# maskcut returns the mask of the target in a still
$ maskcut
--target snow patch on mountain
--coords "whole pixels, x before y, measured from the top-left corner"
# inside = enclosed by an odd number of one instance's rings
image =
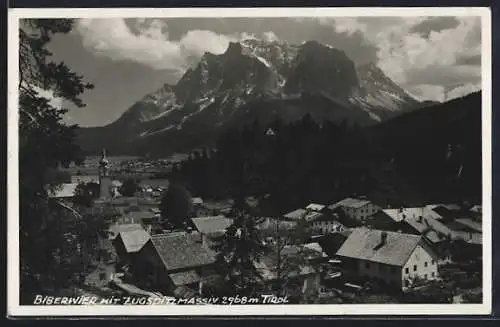
[[[298,100],[301,104],[287,111],[272,109],[262,114],[278,113],[295,118],[305,112],[314,112],[316,104],[302,108],[307,101],[300,101],[312,95],[313,102],[318,100],[321,110],[316,113],[319,117],[337,117],[328,112],[329,105],[334,110],[344,110],[347,117],[370,119],[375,123],[387,118],[386,113],[393,114],[400,112],[405,105],[418,103],[390,79],[374,64],[355,67],[353,62],[341,51],[329,45],[323,45],[314,41],[305,42],[301,45],[292,45],[282,42],[250,39],[237,43],[231,43],[225,53],[218,55],[205,53],[195,68],[189,68],[179,82],[174,86],[166,84],[158,90],[146,96],[130,109],[133,113],[124,122],[137,131],[136,136],[143,138],[174,129],[181,130],[187,127],[191,122],[212,127],[222,126],[233,119],[228,117],[247,117],[242,108],[250,114],[251,108],[249,104],[269,99],[289,101],[284,107],[290,106],[291,102]],[[151,128],[150,120],[156,128]]]
[[[141,135],[138,136],[142,137],[142,138],[151,136],[157,134],[173,129],[176,126],[174,125],[169,125],[165,127],[157,130],[151,131],[145,131],[139,134]]]
[[[271,66],[267,60],[259,56],[256,56],[256,58],[266,66],[266,67],[271,68]]]

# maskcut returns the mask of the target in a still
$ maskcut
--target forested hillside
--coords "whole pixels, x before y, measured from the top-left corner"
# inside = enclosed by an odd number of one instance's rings
[[[458,99],[417,110],[372,127],[361,127],[327,121],[319,124],[308,113],[299,121],[287,123],[277,120],[267,126],[257,120],[241,128],[228,129],[218,138],[216,150],[193,153],[188,161],[174,169],[173,177],[186,182],[194,193],[207,198],[232,196],[265,195],[273,210],[282,212],[310,201],[330,203],[350,195],[364,195],[384,206],[416,205],[424,202],[481,202],[481,92]]]

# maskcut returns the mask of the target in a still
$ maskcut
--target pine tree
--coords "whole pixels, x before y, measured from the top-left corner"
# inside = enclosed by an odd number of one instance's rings
[[[188,220],[193,210],[191,195],[185,186],[177,182],[171,184],[161,198],[160,209],[163,219],[169,222],[176,228],[182,228]]]
[[[73,21],[66,19],[25,19],[20,22],[19,67],[19,156],[20,216],[21,302],[30,303],[31,296],[36,293],[45,293],[49,289],[59,289],[65,286],[74,274],[84,271],[85,263],[74,258],[79,242],[69,242],[69,239],[78,239],[87,233],[94,233],[96,226],[84,225],[79,229],[58,217],[60,211],[49,207],[48,190],[56,187],[58,183],[48,178],[47,172],[82,160],[81,152],[74,142],[74,134],[76,126],[67,126],[61,121],[67,109],[54,106],[48,98],[42,95],[41,90],[52,91],[54,96],[80,107],[85,106],[79,96],[87,89],[91,89],[92,85],[84,82],[82,76],[75,73],[65,64],[50,61],[51,52],[46,48],[54,34],[71,32]],[[54,253],[63,253],[62,261],[56,263]],[[79,215],[73,214],[78,223],[83,223]]]
[[[215,240],[214,249],[218,252],[217,259],[217,265],[218,269],[224,278],[225,284],[229,286],[229,290],[235,295],[250,294],[261,282],[262,278],[254,263],[260,261],[261,257],[267,253],[268,249],[264,244],[260,233],[256,226],[255,219],[243,210],[236,209],[233,212],[234,222],[226,231],[223,235]]]

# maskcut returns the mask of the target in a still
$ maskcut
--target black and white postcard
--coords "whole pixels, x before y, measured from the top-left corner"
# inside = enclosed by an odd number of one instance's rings
[[[124,316],[367,315],[474,315],[491,313],[491,21],[489,8],[407,8],[99,9],[14,9],[9,12],[8,201],[8,314],[14,316]]]

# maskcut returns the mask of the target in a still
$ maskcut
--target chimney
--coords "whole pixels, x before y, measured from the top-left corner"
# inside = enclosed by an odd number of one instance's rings
[[[387,232],[383,231],[381,234],[381,241],[380,245],[382,246],[386,244],[387,242]]]

